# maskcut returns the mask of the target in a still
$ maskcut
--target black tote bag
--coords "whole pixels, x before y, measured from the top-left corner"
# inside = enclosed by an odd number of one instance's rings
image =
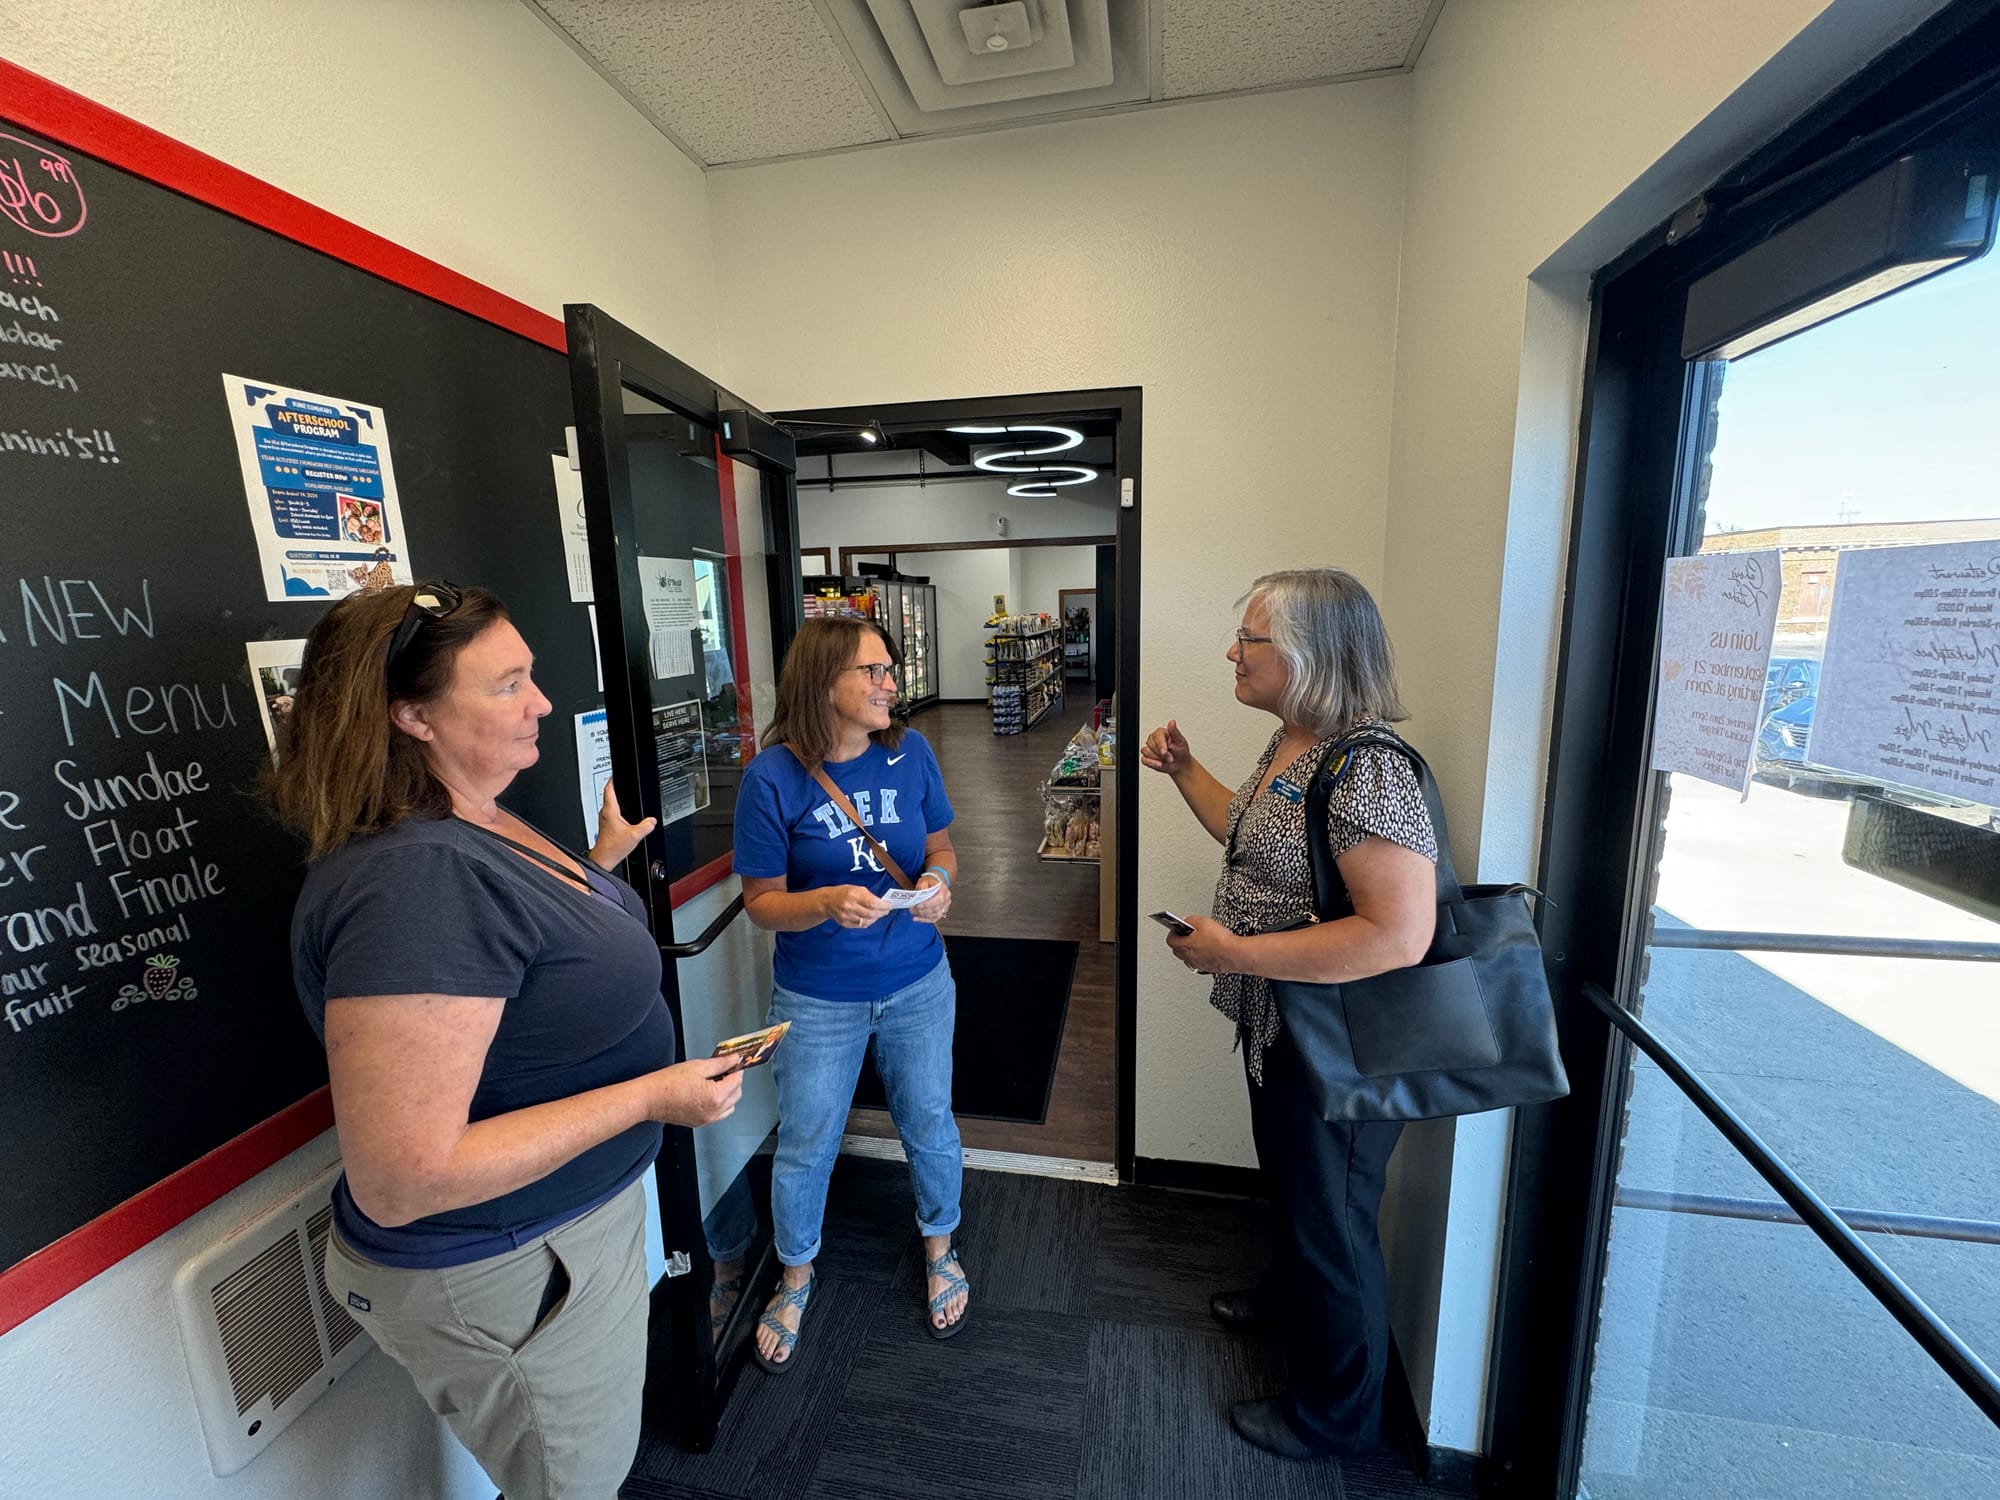
[[[1335,741],[1314,780],[1305,807],[1317,919],[1336,920],[1354,912],[1325,836],[1329,801],[1354,749],[1373,744],[1407,757],[1417,775],[1437,840],[1437,927],[1429,950],[1419,964],[1346,984],[1268,980],[1284,1026],[1302,1057],[1319,1113],[1327,1121],[1412,1120],[1462,1115],[1561,1098],[1569,1089],[1558,1047],[1552,999],[1525,885],[1460,887],[1453,865],[1444,813],[1432,774],[1421,756],[1397,736],[1373,727]]]

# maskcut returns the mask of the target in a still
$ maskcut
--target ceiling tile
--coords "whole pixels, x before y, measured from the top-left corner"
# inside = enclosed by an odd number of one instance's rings
[[[1403,66],[1432,6],[1432,0],[1153,0],[1165,7],[1161,38],[1161,98],[1176,98],[1286,84]]]
[[[707,164],[752,160],[887,140],[891,138],[810,0],[539,0],[542,10]]]

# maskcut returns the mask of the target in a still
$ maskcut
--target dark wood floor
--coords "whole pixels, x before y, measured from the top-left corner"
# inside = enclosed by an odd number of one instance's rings
[[[985,705],[944,704],[920,714],[911,724],[934,746],[956,814],[951,833],[961,866],[945,931],[982,936],[1075,939],[1079,952],[1063,1041],[1046,1121],[1040,1126],[981,1120],[962,1120],[961,1135],[968,1148],[1109,1163],[1115,1155],[1115,945],[1098,940],[1098,866],[1036,859],[1044,817],[1040,791],[1071,734],[1087,719],[1091,706],[1078,696],[1059,714],[1020,735],[995,736]],[[848,1126],[851,1133],[891,1139],[896,1134],[885,1111],[854,1110]]]

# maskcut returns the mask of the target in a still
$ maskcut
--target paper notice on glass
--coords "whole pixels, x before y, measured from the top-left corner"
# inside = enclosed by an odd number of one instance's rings
[[[699,623],[693,560],[642,556],[637,559],[641,585],[642,603],[649,635],[649,653],[655,678],[670,679],[691,676],[694,670],[693,632]]]
[[[1747,794],[1756,739],[1761,726],[1764,692],[1780,590],[1780,553],[1776,551],[1724,552],[1668,560],[1662,614],[1660,659],[1651,765],[1656,770],[1682,773]]]
[[[276,759],[276,726],[292,709],[306,642],[302,639],[252,641],[246,643],[247,658],[257,690],[257,702],[268,746]]]
[[[893,908],[903,909],[920,905],[938,894],[939,888],[933,884],[911,889],[894,888],[878,894],[878,899]]]
[[[572,466],[566,454],[553,454],[551,458],[558,517],[572,602],[589,603],[594,600],[581,476]]]
[[[710,805],[710,793],[699,701],[691,700],[655,709],[653,716],[657,768],[660,782],[662,821],[670,824]]]
[[[575,714],[575,732],[580,798],[584,830],[584,848],[593,845],[597,836],[598,816],[606,788],[611,778],[611,762],[605,709]]]
[[[382,408],[223,374],[226,397],[268,600],[326,600],[414,581]]]
[[[1806,758],[1814,764],[1975,802],[2000,801],[2000,581],[2000,546],[1987,542],[1848,551],[1840,553],[1829,632]]]

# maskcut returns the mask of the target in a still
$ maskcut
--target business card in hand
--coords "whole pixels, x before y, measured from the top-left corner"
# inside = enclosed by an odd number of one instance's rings
[[[718,1057],[734,1054],[739,1055],[738,1070],[756,1066],[767,1061],[790,1028],[791,1022],[787,1020],[757,1031],[723,1041],[717,1044],[712,1055]]]
[[[942,887],[934,883],[921,885],[913,889],[894,888],[879,894],[879,899],[894,908],[905,908],[917,906],[938,895]]]

